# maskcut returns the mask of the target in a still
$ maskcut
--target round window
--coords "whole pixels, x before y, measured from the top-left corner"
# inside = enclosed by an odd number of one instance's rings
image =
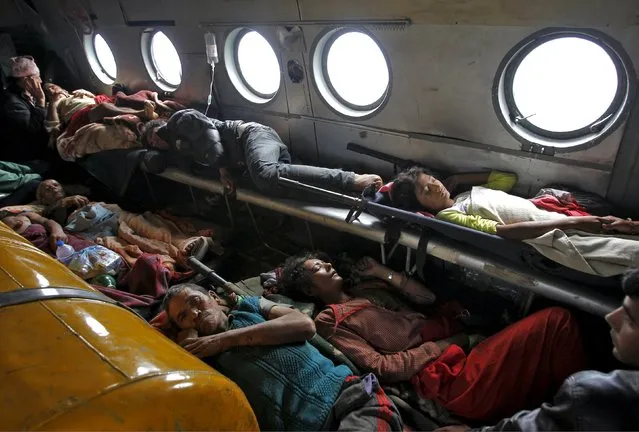
[[[334,109],[341,114],[352,117],[362,117],[370,115],[381,107],[388,95],[390,86],[390,70],[388,62],[378,43],[366,32],[359,30],[347,28],[331,30],[319,39],[314,50],[313,65],[313,74],[316,85],[323,99]]]
[[[105,84],[109,85],[114,83],[117,75],[117,67],[113,53],[108,44],[101,34],[97,33],[98,34],[85,36],[84,43],[85,50],[90,65],[95,75]]]
[[[156,84],[165,91],[173,91],[177,89],[181,83],[182,79],[182,68],[180,58],[174,45],[164,32],[160,31],[146,30],[142,36],[142,50],[143,58],[149,74]]]
[[[515,54],[508,57],[496,77],[496,107],[498,114],[509,130],[519,139],[529,144],[563,148],[568,148],[597,143],[623,121],[629,105],[631,80],[628,70],[629,66],[619,48],[615,48],[606,38],[589,33],[572,31],[556,31],[551,33],[545,32],[537,35],[516,47]]]
[[[281,82],[281,72],[279,63],[276,53],[268,41],[257,31],[245,28],[233,30],[227,39],[225,47],[225,62],[229,76],[236,89],[246,99],[252,102],[261,104],[272,100],[279,90]]]

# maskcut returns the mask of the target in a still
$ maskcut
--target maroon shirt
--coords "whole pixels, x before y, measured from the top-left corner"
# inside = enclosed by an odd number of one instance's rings
[[[396,382],[408,380],[430,362],[441,356],[441,350],[433,341],[452,336],[454,327],[447,318],[441,317],[430,318],[420,313],[404,309],[394,311],[378,306],[363,298],[355,298],[345,303],[330,305],[315,318],[316,331],[341,351],[365,372],[374,372],[382,382]]]

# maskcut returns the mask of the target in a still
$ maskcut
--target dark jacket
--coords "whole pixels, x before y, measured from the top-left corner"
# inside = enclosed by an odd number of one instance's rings
[[[2,132],[2,137],[0,141],[0,160],[16,162],[23,162],[47,157],[48,134],[45,128],[46,109],[34,106],[23,96],[17,88],[11,88],[6,91],[2,98],[2,106],[0,112],[0,125]]]
[[[522,411],[510,418],[503,420],[495,426],[478,429],[485,432],[494,431],[545,431],[576,430],[586,431],[607,430],[639,430],[639,372],[635,371],[618,370],[608,374],[592,371],[586,371],[575,374],[567,378],[555,397],[553,404],[544,404],[539,408],[532,411]]]
[[[244,156],[243,145],[240,138],[248,124],[241,121],[222,121],[210,118],[194,109],[187,109],[179,111],[172,115],[163,131],[158,132],[161,138],[168,142],[171,148],[170,152],[179,159],[186,157],[203,166],[234,168],[244,163]]]

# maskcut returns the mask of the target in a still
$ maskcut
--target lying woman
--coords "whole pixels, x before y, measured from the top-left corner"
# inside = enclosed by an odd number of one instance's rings
[[[287,259],[279,282],[286,295],[295,299],[311,298],[326,307],[315,319],[317,332],[334,345],[365,372],[374,372],[382,382],[390,383],[409,380],[423,399],[435,399],[453,414],[471,420],[484,421],[510,415],[520,409],[535,407],[555,391],[564,378],[584,367],[584,355],[578,326],[568,311],[561,308],[549,308],[533,314],[486,339],[466,354],[459,345],[459,338],[447,339],[460,330],[455,320],[444,316],[428,316],[408,310],[392,310],[363,298],[362,292],[381,287],[401,294],[417,305],[426,305],[435,302],[435,295],[419,282],[386,268],[368,257],[357,263],[355,270],[369,280],[350,289],[331,264],[310,253]]]
[[[423,168],[415,167],[399,174],[393,183],[390,192],[392,203],[397,207],[411,211],[424,209],[436,215],[438,219],[514,240],[524,240],[545,256],[566,266],[585,272],[602,276],[619,275],[629,268],[639,266],[639,237],[624,237],[623,234],[633,236],[639,234],[639,222],[610,216],[603,217],[591,216],[570,216],[538,208],[529,200],[512,195],[491,185],[475,186],[468,192],[461,193],[453,199],[447,187]],[[581,231],[568,235],[561,231]],[[606,234],[616,234],[616,238]],[[493,174],[483,174],[487,177]]]
[[[452,200],[449,188],[423,168],[414,167],[404,172],[400,173],[394,181],[390,193],[392,202],[396,207],[411,211],[423,209],[433,213],[439,219],[510,239],[523,240],[538,237],[554,229],[573,229],[596,233],[614,233],[639,234],[639,222],[625,220],[614,217],[578,216],[568,217],[562,214],[539,209],[528,200],[507,193],[514,184],[508,180],[508,174],[497,172],[457,176],[444,182],[448,185],[458,185],[462,183],[469,185],[487,183],[483,186],[475,186],[472,191],[459,194]],[[475,188],[480,199],[474,199]],[[491,176],[500,179],[491,181]],[[508,211],[509,205],[513,210]]]
[[[70,93],[56,84],[49,83],[44,86],[50,100],[50,104],[47,116],[47,130],[55,130],[60,133],[65,132],[69,136],[74,135],[76,131],[90,123],[101,123],[108,119],[124,115],[132,115],[147,121],[152,120],[158,117],[154,103],[150,101],[144,101],[141,107],[136,109],[124,106],[119,106],[115,98],[103,95],[95,95],[85,90],[76,90]]]

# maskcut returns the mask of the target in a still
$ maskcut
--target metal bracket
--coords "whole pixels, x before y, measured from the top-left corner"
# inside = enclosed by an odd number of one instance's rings
[[[521,149],[526,152],[547,155],[554,156],[555,152],[555,148],[551,146],[545,146],[534,143],[523,143]]]

